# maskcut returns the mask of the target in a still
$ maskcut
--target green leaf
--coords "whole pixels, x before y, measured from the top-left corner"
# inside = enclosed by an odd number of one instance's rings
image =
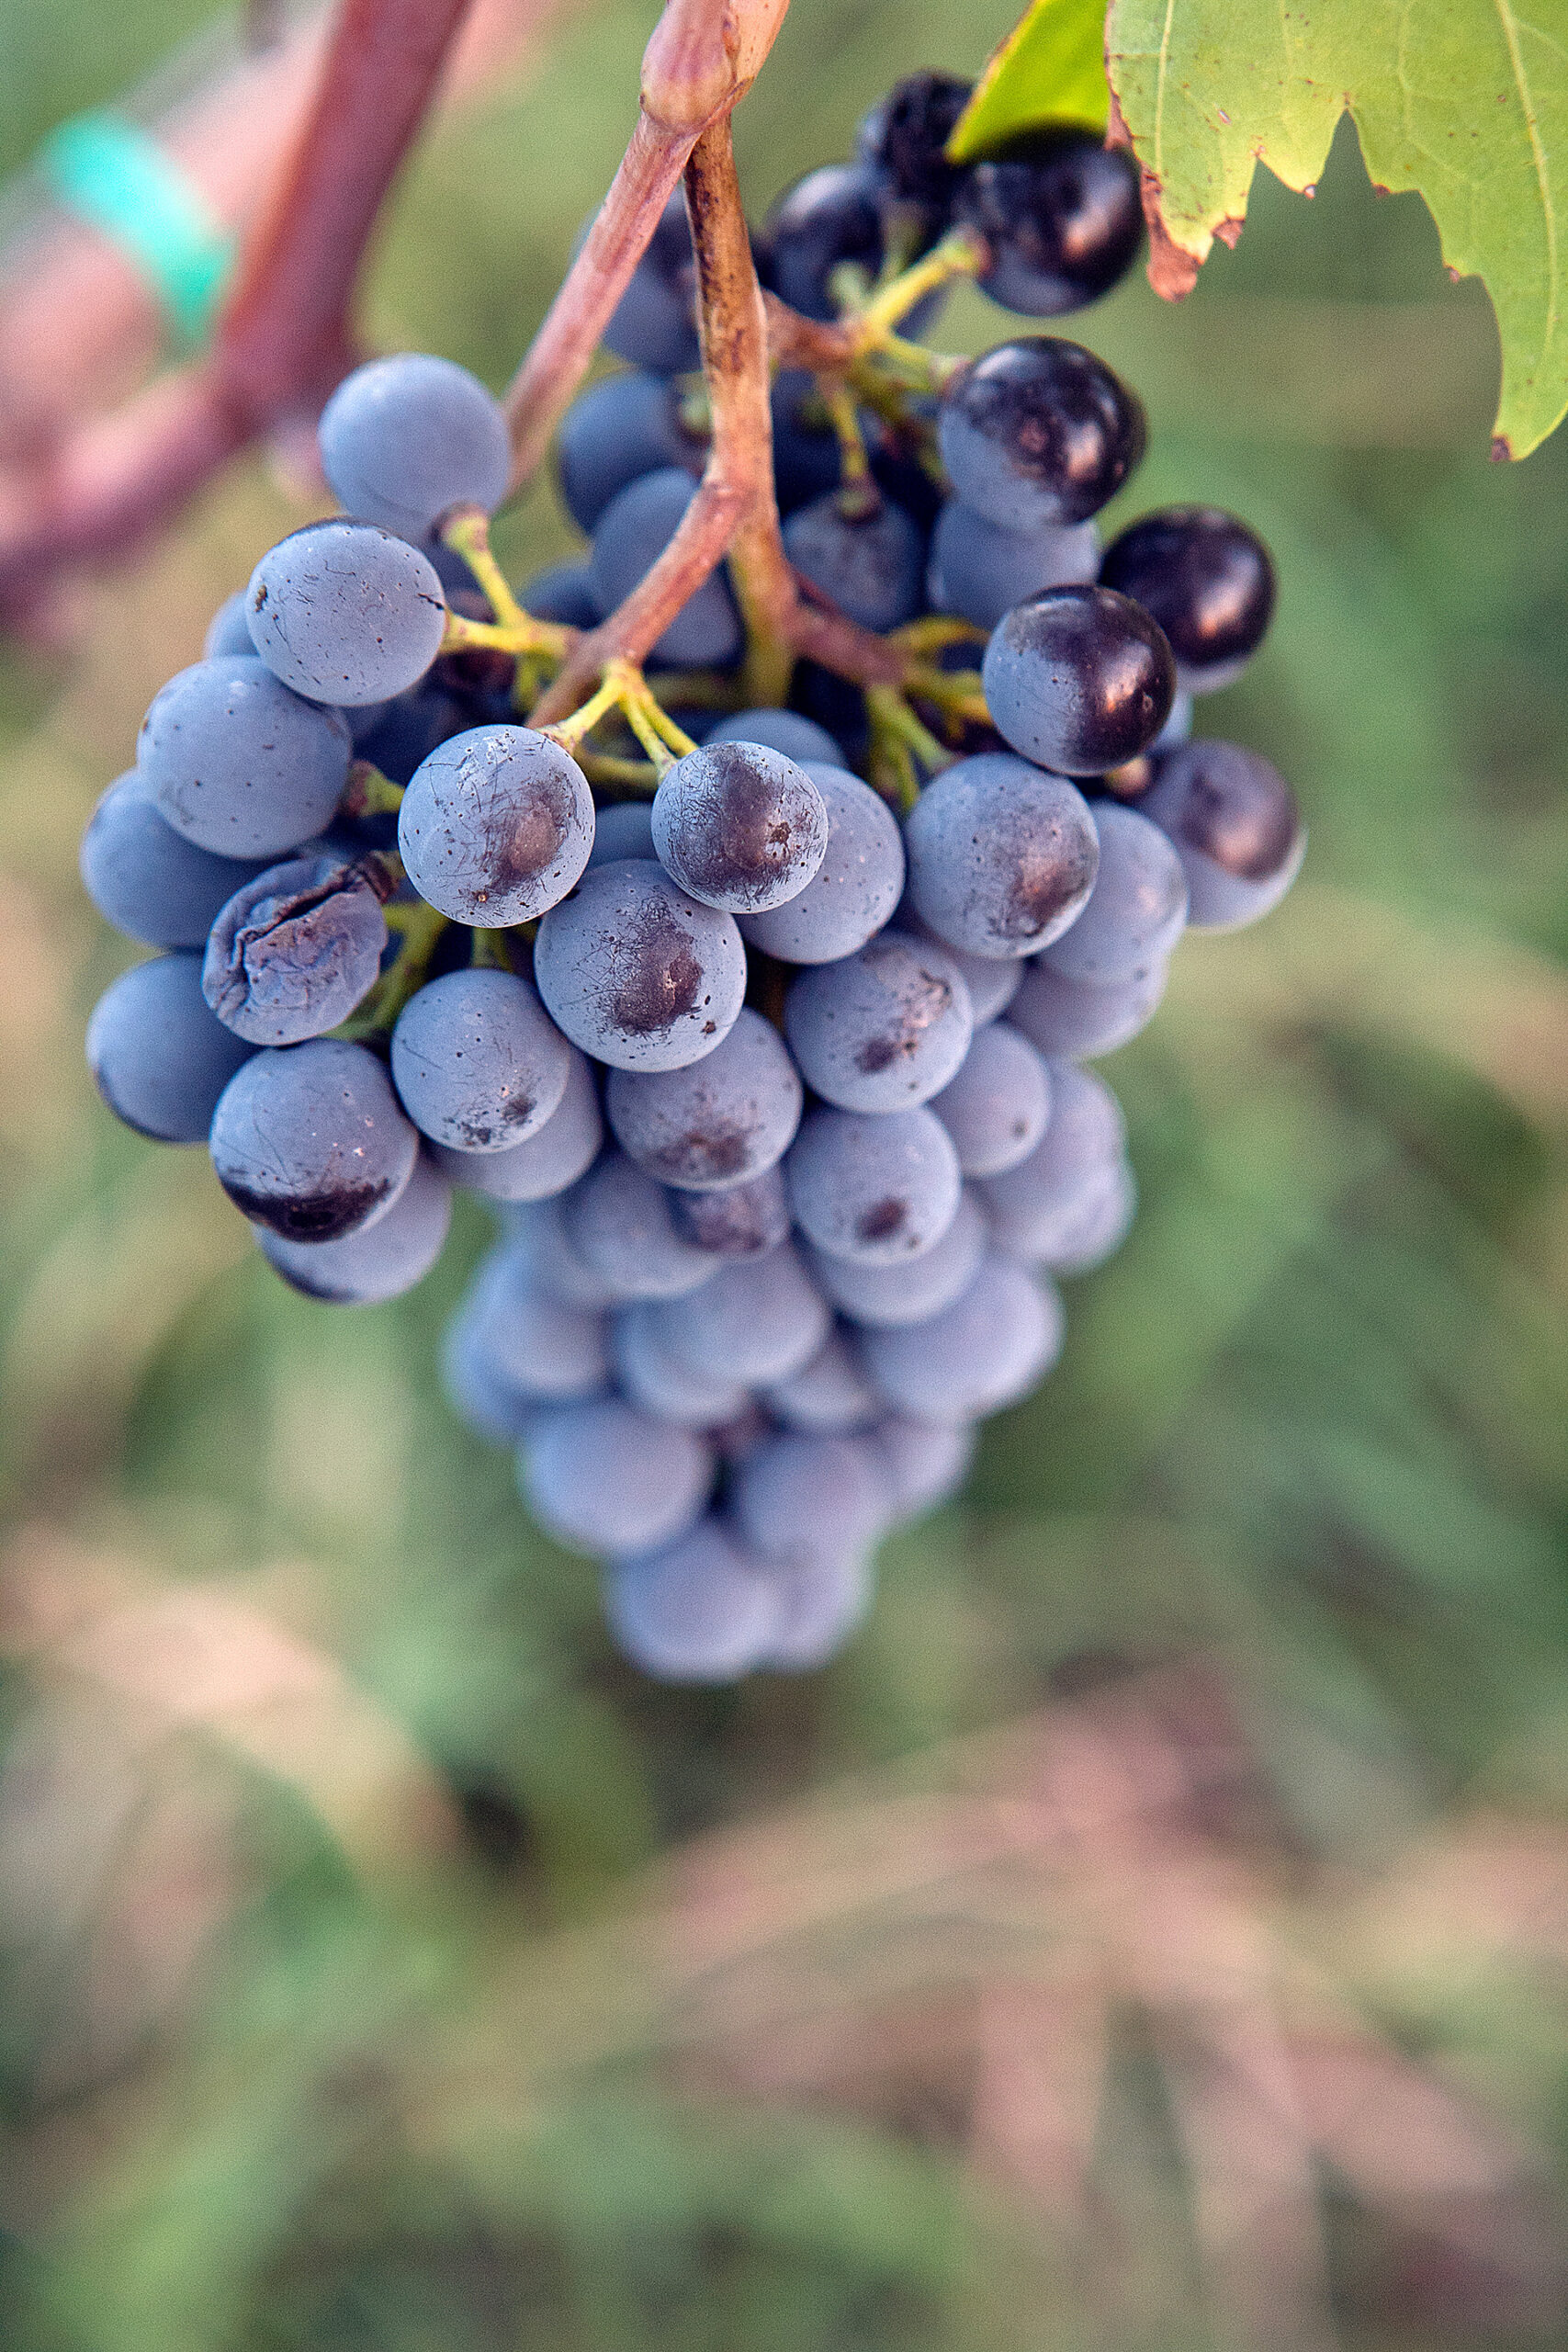
[[[1154,237],[1149,273],[1158,290],[1173,297],[1189,289],[1216,234],[1234,243],[1243,223],[1255,164],[1262,160],[1286,186],[1310,194],[1321,172],[1340,113],[1351,112],[1372,182],[1385,191],[1418,190],[1436,219],[1450,272],[1483,279],[1497,315],[1504,363],[1494,454],[1521,458],[1540,443],[1568,411],[1568,8],[1563,0],[1535,0],[1530,22],[1507,0],[1326,0],[1290,11],[1264,0],[1112,0],[1107,31],[1107,65],[1122,123],[1143,172]]]
[[[1109,102],[1104,57],[1104,10],[1101,0],[1034,0],[1017,27],[992,54],[948,143],[947,155],[957,164],[976,160],[1015,134],[1048,121],[1071,120],[1101,130],[1108,120]]]

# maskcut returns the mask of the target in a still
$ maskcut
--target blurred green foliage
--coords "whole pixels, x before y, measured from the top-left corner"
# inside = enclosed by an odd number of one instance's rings
[[[1145,393],[1154,442],[1124,511],[1179,496],[1236,507],[1276,548],[1283,596],[1269,646],[1203,723],[1257,743],[1295,779],[1314,832],[1300,893],[1258,933],[1185,944],[1161,1019],[1108,1070],[1128,1110],[1144,1208],[1122,1257],[1070,1291],[1067,1353],[1042,1396],[990,1429],[964,1503],[887,1549],[872,1623],[829,1673],[705,1695],[657,1690],[612,1657],[589,1571],[527,1527],[506,1464],[451,1423],[434,1376],[439,1330],[486,1231],[468,1204],[438,1273],[405,1303],[334,1315],[271,1281],[195,1154],[160,1153],[112,1125],[80,1068],[80,1023],[123,955],[79,899],[73,845],[95,796],[130,757],[140,710],[263,547],[307,510],[262,462],[212,491],[160,549],[95,594],[77,660],[8,657],[0,688],[0,1408],[12,1541],[0,1631],[12,1659],[0,1792],[0,2048],[11,2131],[0,2170],[0,2323],[20,2352],[592,2352],[1347,2344],[1399,2347],[1561,2341],[1562,2283],[1511,2207],[1471,2209],[1463,2258],[1427,2219],[1388,2248],[1330,2161],[1331,2332],[1285,2336],[1224,2301],[1168,2042],[1123,1986],[1094,2116],[1093,2228],[976,2179],[972,2084],[943,2037],[960,1928],[1023,1978],[1056,1929],[1020,1943],[938,1870],[896,1986],[863,1985],[855,1906],[868,1856],[807,1901],[757,1825],[803,1803],[797,1866],[862,1806],[896,1850],[905,1795],[964,1777],[954,1741],[1206,1660],[1246,1759],[1243,1814],[1214,1802],[1216,1851],[1266,1855],[1253,1915],[1312,1962],[1375,2045],[1427,2055],[1537,2146],[1529,2216],[1551,2211],[1568,2133],[1568,2052],[1558,1943],[1542,1954],[1482,1873],[1495,1944],[1387,1903],[1367,1936],[1333,1907],[1490,1807],[1553,1857],[1568,1796],[1565,1131],[1568,1126],[1568,440],[1510,469],[1486,462],[1496,345],[1480,289],[1448,288],[1419,204],[1374,198],[1345,132],[1312,206],[1262,181],[1242,242],[1172,313],[1138,280],[1074,325]],[[558,25],[513,86],[435,131],[400,184],[367,289],[375,341],[446,351],[503,381],[621,150],[649,12],[612,2]],[[903,2054],[865,2091],[852,2032],[795,2097],[690,2057],[721,1973],[670,1963],[647,1920],[684,1916],[651,1866],[721,1824],[734,1887],[778,1896],[774,2028],[826,1998],[806,1962],[825,1917],[832,1997],[915,2019]],[[736,130],[750,203],[848,147],[858,115],[898,70],[976,67],[1009,20],[1007,0],[798,0]],[[6,0],[5,159],[159,58],[201,12],[164,0]],[[546,484],[506,524],[518,576],[570,543]],[[976,349],[1009,327],[966,295],[941,340]]]

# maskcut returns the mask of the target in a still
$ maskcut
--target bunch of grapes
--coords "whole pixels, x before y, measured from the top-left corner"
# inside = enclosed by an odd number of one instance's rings
[[[444,1374],[457,1410],[517,1455],[527,1504],[554,1536],[605,1563],[606,1611],[621,1645],[654,1675],[703,1681],[820,1663],[861,1618],[880,1538],[954,1491],[980,1420],[1029,1392],[1062,1346],[1058,1278],[1098,1266],[1126,1234],[1135,1201],[1121,1110],[1089,1062],[1130,1040],[1155,1012],[1181,931],[1250,922],[1290,887],[1304,842],[1290,787],[1252,752],[1191,736],[1193,697],[1232,680],[1265,634],[1275,590],[1267,550],[1235,517],[1187,507],[1145,515],[1102,550],[1093,517],[1137,466],[1145,430],[1136,398],[1077,342],[1027,334],[961,364],[908,339],[940,305],[943,270],[926,266],[878,379],[780,373],[772,398],[783,547],[816,604],[934,655],[921,691],[878,699],[801,662],[787,707],[740,708],[747,630],[723,567],[694,590],[627,693],[607,684],[561,727],[522,723],[550,669],[637,585],[677,531],[707,455],[689,228],[674,201],[605,336],[626,366],[581,395],[558,435],[563,497],[592,550],[512,594],[491,557],[483,521],[505,492],[510,451],[500,407],[461,368],[422,355],[373,361],[343,382],[321,418],[321,466],[344,512],[273,547],[147,714],[133,769],[105,794],[82,850],[86,888],[112,923],[161,953],[117,979],[91,1016],[87,1055],[107,1102],[143,1135],[209,1145],[217,1175],[279,1274],[312,1299],[376,1302],[407,1290],[437,1259],[456,1184],[494,1204],[503,1227],[446,1334]],[[856,160],[813,172],[783,196],[753,243],[762,283],[807,321],[861,317],[926,257],[951,254],[1003,309],[1041,320],[1089,303],[1124,274],[1141,236],[1135,174],[1073,128],[1040,132],[966,171],[942,153],[966,85],[929,74],[903,82],[863,124]]]

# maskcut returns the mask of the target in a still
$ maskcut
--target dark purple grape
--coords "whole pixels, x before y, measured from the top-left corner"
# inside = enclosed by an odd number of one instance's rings
[[[1138,252],[1143,228],[1138,171],[1127,153],[1109,150],[1090,132],[1061,125],[1030,131],[1009,142],[998,155],[977,164],[953,194],[953,222],[981,234],[990,250],[991,265],[978,284],[999,306],[1028,317],[1057,317],[1102,297],[1125,274]]]
[[[1189,880],[1190,926],[1195,929],[1229,929],[1243,926],[1270,910],[1292,883],[1304,854],[1305,835],[1294,795],[1285,779],[1261,756],[1241,746],[1195,740],[1161,760],[1154,786],[1138,801],[1139,813],[1153,820],[1175,845]]]
[[[604,337],[605,346],[618,356],[659,375],[668,376],[696,368],[701,359],[695,316],[695,266],[683,197],[679,187],[669,199],[647,249],[611,318]]]
[[[773,471],[779,509],[785,515],[835,488],[839,483],[842,458],[839,443],[821,403],[813,375],[801,369],[784,369],[775,379],[771,397]]]
[[[424,759],[441,743],[471,723],[456,697],[428,681],[389,700],[374,729],[357,741],[356,752],[397,785],[407,786]]]
[[[1145,437],[1145,415],[1137,399],[1103,363],[1077,344],[1057,338],[1030,336],[995,346],[959,376],[943,397],[939,427],[942,457],[956,492],[965,503],[993,522],[1015,531],[1081,522],[1098,511],[1122,484],[1143,456]]]
[[[644,474],[672,466],[700,470],[706,445],[684,430],[677,387],[651,370],[629,370],[599,379],[581,394],[563,417],[556,444],[562,495],[572,520],[591,537],[604,509],[619,492]]]
[[[839,493],[829,493],[794,513],[784,526],[784,545],[792,564],[843,613],[864,628],[882,634],[909,620],[919,609],[926,555],[925,537],[909,515],[889,500],[880,500],[867,514],[849,514],[841,509]]]
[[[949,74],[925,70],[902,78],[865,116],[857,133],[856,158],[876,170],[883,186],[883,211],[889,244],[910,260],[935,242],[947,225],[965,171],[947,161],[945,147],[972,92],[973,83]]]
[[[595,628],[603,616],[593,594],[590,571],[586,562],[565,562],[551,566],[529,578],[517,593],[525,610],[536,619],[583,628]]]
[[[884,247],[878,173],[864,164],[829,164],[807,175],[780,196],[764,224],[774,288],[784,302],[807,317],[827,321],[839,315],[829,286],[833,271],[846,261],[857,264],[874,279],[881,267]]]
[[[1272,615],[1276,591],[1274,569],[1265,544],[1238,518],[1216,508],[1170,507],[1144,517],[1121,534],[1107,549],[1100,571],[1101,582],[1133,598],[1153,616],[1170,643],[1183,686],[1207,692],[1231,682],[1262,640]]]
[[[998,625],[987,648],[982,673],[987,701],[996,728],[1014,749],[1045,768],[1075,777],[1102,774],[1134,758],[1157,736],[1170,710],[1176,686],[1174,661],[1163,635],[1143,608],[1111,589],[1077,585],[1050,591],[1013,608]]]
[[[973,91],[973,82],[939,72],[920,71],[902,78],[863,118],[856,136],[856,159],[877,169],[896,196],[945,211],[964,173],[947,160],[946,144]]]

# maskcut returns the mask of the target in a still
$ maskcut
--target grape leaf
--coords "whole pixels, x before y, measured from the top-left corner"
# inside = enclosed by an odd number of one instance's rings
[[[1050,120],[1070,119],[1099,130],[1108,122],[1109,102],[1104,60],[1104,0],[1033,0],[1020,23],[992,54],[948,142],[947,154],[956,164],[975,160],[1019,132]]]
[[[1261,160],[1291,188],[1312,192],[1342,111],[1351,112],[1372,181],[1383,190],[1418,190],[1436,220],[1450,272],[1483,279],[1497,316],[1504,364],[1493,454],[1524,458],[1568,413],[1568,0],[1531,0],[1529,18],[1509,0],[1328,0],[1295,10],[1254,0],[1112,0],[1107,28],[1107,63],[1115,103],[1111,137],[1126,137],[1142,169],[1152,241],[1150,277],[1168,296],[1188,291],[1216,235],[1234,244],[1243,223],[1255,164]]]

